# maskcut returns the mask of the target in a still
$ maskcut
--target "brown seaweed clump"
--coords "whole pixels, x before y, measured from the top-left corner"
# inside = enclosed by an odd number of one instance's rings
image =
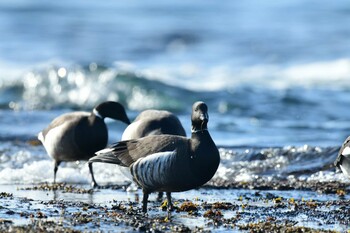
[[[91,194],[95,191],[92,189],[85,189],[80,187],[80,188],[77,187],[72,185],[68,185],[64,183],[59,183],[53,184],[43,183],[45,184],[36,185],[32,187],[21,188],[23,189],[21,190],[30,190],[49,191],[61,191],[64,193],[70,193],[87,194]]]
[[[214,218],[218,217],[219,218],[223,217],[223,215],[221,211],[220,210],[216,210],[210,209],[211,210],[207,210],[204,214],[203,216],[207,218]]]
[[[185,201],[178,209],[179,211],[186,212],[197,212],[198,210],[198,205],[197,205],[190,201]]]
[[[0,192],[0,198],[13,198],[13,194],[11,193],[4,192]]]

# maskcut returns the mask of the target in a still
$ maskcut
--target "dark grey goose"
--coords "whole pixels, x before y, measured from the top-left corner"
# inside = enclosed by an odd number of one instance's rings
[[[185,191],[199,187],[209,181],[214,175],[220,163],[220,156],[217,148],[209,133],[207,126],[209,118],[207,105],[203,102],[197,102],[193,104],[191,117],[192,125],[192,134],[190,139],[182,136],[168,135],[153,135],[133,140],[129,140],[118,142],[107,148],[96,153],[96,155],[89,160],[89,164],[96,162],[100,162],[116,164],[129,168],[134,181],[143,189],[143,212],[147,212],[148,195],[153,192],[166,192],[168,203],[168,210],[172,210],[171,192],[178,192]]]
[[[52,157],[54,161],[54,184],[56,181],[56,173],[61,162],[66,161],[68,162],[82,160],[87,160],[94,156],[95,152],[105,148],[108,142],[108,132],[107,127],[103,119],[107,117],[117,120],[119,120],[129,125],[130,123],[124,108],[119,102],[108,101],[100,104],[94,108],[92,112],[87,112],[81,111],[68,113],[61,115],[56,118],[43,130],[39,133],[38,138],[42,143],[50,157]],[[96,182],[94,178],[92,166],[89,166],[92,179],[92,185],[96,187]]]

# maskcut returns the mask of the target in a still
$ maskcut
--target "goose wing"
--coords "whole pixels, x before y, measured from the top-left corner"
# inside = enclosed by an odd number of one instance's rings
[[[92,157],[89,161],[89,163],[96,162],[100,162],[116,164],[122,166],[128,167],[139,159],[143,158],[155,153],[170,151],[173,151],[179,148],[187,147],[189,142],[187,138],[181,136],[167,135],[152,135],[143,138],[118,142],[103,150],[96,152],[96,156]]]

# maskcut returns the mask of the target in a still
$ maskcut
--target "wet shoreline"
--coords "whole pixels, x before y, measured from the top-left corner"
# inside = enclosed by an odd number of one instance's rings
[[[169,232],[244,231],[249,232],[272,231],[341,232],[348,230],[350,223],[350,204],[348,190],[344,188],[344,184],[334,185],[332,190],[326,194],[315,191],[297,190],[262,190],[223,188],[219,189],[207,186],[199,189],[186,192],[173,194],[175,210],[169,219],[162,202],[156,200],[156,195],[151,195],[149,203],[149,212],[145,216],[141,211],[140,201],[142,194],[140,190],[135,193],[127,193],[122,186],[110,187],[92,191],[87,185],[77,185],[61,184],[57,187],[47,184],[40,185],[1,185],[3,192],[0,193],[0,231],[31,232],[43,231],[48,232],[96,232],[121,231],[125,232],[142,231]]]
[[[128,182],[121,179],[117,182],[103,178],[112,176],[116,171],[112,167],[109,174],[106,167],[95,167],[100,180],[106,180],[106,185],[96,189],[91,189],[87,181],[89,177],[85,164],[67,164],[61,168],[59,173],[66,182],[55,185],[48,183],[28,184],[28,179],[36,180],[28,176],[35,172],[37,180],[51,180],[51,170],[43,174],[51,164],[41,146],[27,142],[4,146],[3,159],[13,169],[3,170],[4,179],[10,175],[14,177],[18,174],[24,184],[15,184],[16,178],[8,185],[4,184],[0,185],[0,232],[136,232],[225,232],[229,231],[244,232],[301,232],[346,232],[350,223],[350,186],[348,180],[339,173],[330,162],[336,154],[337,148],[298,147],[274,148],[260,148],[233,150],[224,148],[220,149],[222,158],[221,170],[203,188],[172,194],[175,210],[169,218],[164,207],[165,203],[156,199],[156,195],[152,194],[149,199],[149,212],[145,216],[141,211],[142,190],[134,192],[125,192]],[[294,165],[302,158],[313,165],[298,169],[285,169],[290,164]],[[314,158],[324,158],[325,162],[315,163]],[[276,168],[281,165],[285,166],[283,172]],[[8,156],[14,151],[21,151],[13,156]],[[246,179],[245,174],[250,174],[250,179]],[[110,183],[119,183],[119,185],[107,185]],[[241,175],[244,179],[235,179]]]

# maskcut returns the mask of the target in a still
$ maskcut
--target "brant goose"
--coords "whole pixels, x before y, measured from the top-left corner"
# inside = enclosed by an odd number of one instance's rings
[[[107,101],[100,104],[96,107],[90,113],[81,111],[77,112],[67,113],[57,117],[50,123],[48,127],[39,133],[38,138],[42,143],[50,157],[54,158],[54,184],[56,181],[56,174],[59,166],[62,161],[68,161],[87,160],[92,157],[93,157],[95,152],[104,148],[105,148],[108,142],[108,133],[104,118],[108,117],[117,120],[119,120],[127,124],[131,124],[126,114],[124,107],[118,102]],[[89,165],[90,172],[92,179],[92,185],[97,186],[93,174],[92,166]]]
[[[338,156],[335,162],[334,163],[336,167],[340,168],[343,173],[349,177],[350,177],[350,135],[345,141],[342,146],[338,154]]]
[[[190,139],[182,136],[170,135],[154,135],[148,136],[138,139],[118,142],[110,147],[97,152],[95,156],[89,159],[89,163],[98,162],[117,164],[121,166],[128,167],[134,180],[143,190],[143,212],[147,212],[147,207],[148,197],[151,192],[165,192],[168,200],[168,211],[172,210],[171,192],[175,192],[186,191],[201,186],[210,180],[214,175],[220,163],[220,157],[219,152],[207,129],[207,124],[209,119],[207,105],[203,102],[197,102],[193,104],[191,117],[192,125],[192,134]]]

